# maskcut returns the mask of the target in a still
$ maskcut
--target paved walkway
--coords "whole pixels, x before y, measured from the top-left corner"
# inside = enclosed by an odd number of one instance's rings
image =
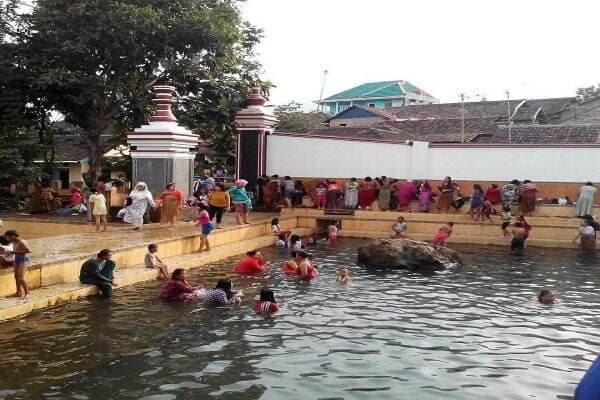
[[[153,224],[145,225],[142,231],[133,231],[130,225],[112,225],[112,229],[106,232],[92,233],[84,233],[47,237],[28,240],[24,237],[32,248],[32,265],[44,263],[86,255],[96,252],[104,248],[118,248],[145,245],[150,242],[172,238],[182,237],[197,234],[199,231],[194,222],[179,222],[175,231],[168,231],[166,225]],[[279,214],[273,213],[252,213],[250,217],[251,222],[268,222]],[[233,215],[228,213],[224,218],[223,225],[226,229],[233,229],[238,226]]]

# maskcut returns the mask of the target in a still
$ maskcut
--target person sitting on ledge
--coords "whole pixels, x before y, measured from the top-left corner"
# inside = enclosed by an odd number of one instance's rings
[[[114,261],[112,261],[112,251],[108,249],[103,249],[97,254],[97,258],[88,260],[82,265],[79,278],[81,283],[86,284],[96,285],[100,291],[103,297],[112,297],[113,286],[116,286],[113,274],[116,265]]]

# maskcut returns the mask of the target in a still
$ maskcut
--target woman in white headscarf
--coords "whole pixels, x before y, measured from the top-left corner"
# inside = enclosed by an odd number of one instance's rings
[[[124,221],[133,225],[135,230],[140,230],[143,226],[143,218],[148,206],[154,208],[155,206],[152,195],[144,182],[139,182],[132,191],[129,196],[123,219]]]

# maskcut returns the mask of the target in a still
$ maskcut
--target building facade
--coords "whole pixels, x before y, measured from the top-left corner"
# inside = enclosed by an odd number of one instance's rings
[[[365,83],[344,91],[338,93],[319,101],[318,103],[322,110],[330,114],[336,114],[349,108],[355,105],[360,106],[380,109],[405,106],[406,105],[431,104],[439,103],[439,100],[416,86],[405,80],[398,80],[396,81],[385,81]]]

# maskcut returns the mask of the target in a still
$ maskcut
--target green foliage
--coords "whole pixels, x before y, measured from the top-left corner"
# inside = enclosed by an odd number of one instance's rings
[[[78,0],[38,0],[27,14],[17,15],[16,0],[0,0],[0,6],[11,12],[0,13],[0,121],[1,142],[11,141],[10,145],[0,145],[0,154],[11,154],[12,177],[5,173],[7,182],[23,172],[20,168],[31,168],[30,159],[45,159],[50,167],[54,159],[53,145],[55,136],[63,133],[49,119],[50,115],[58,115],[68,124],[80,130],[89,153],[91,177],[94,181],[101,171],[100,157],[110,146],[123,141],[124,134],[145,122],[150,110],[151,89],[154,84],[173,84],[182,95],[176,113],[183,123],[214,142],[218,152],[225,156],[232,155],[234,137],[231,125],[233,115],[243,104],[248,88],[257,84],[267,90],[271,84],[260,81],[258,74],[260,66],[255,59],[254,48],[260,39],[260,31],[243,21],[235,0]],[[34,176],[35,167],[21,176]]]

